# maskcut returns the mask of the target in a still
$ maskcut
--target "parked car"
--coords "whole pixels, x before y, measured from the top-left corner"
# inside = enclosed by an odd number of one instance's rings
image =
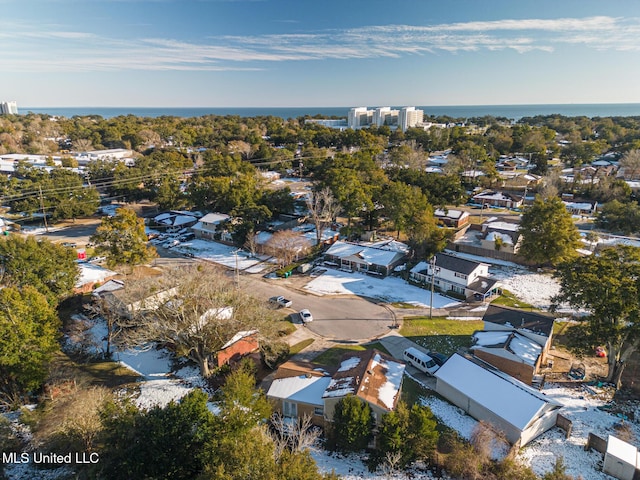
[[[428,354],[436,363],[437,365],[441,366],[448,360],[447,356],[438,352],[433,351],[429,351]]]
[[[304,323],[308,323],[313,321],[313,317],[311,313],[308,309],[301,309],[299,313],[302,322]]]
[[[269,299],[269,303],[276,305],[279,307],[283,307],[287,308],[292,306],[292,301],[288,299],[287,299],[283,296],[274,296]]]
[[[72,248],[76,248],[77,246],[77,244],[73,242],[64,242],[63,241],[62,246]]]
[[[421,371],[428,374],[433,375],[440,367],[432,357],[414,347],[408,347],[403,353],[403,357],[406,362]]]

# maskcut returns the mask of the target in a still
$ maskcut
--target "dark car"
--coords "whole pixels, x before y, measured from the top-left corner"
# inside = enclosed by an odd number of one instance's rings
[[[434,361],[437,365],[442,366],[448,359],[449,358],[445,355],[437,352],[431,351],[429,351],[428,354]]]

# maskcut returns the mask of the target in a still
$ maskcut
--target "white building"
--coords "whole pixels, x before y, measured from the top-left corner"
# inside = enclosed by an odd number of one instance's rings
[[[422,124],[423,120],[424,112],[414,107],[403,107],[400,111],[398,117],[398,127],[401,131],[405,131],[409,128],[415,127],[418,125]]]
[[[348,127],[352,129],[358,129],[370,125],[372,121],[373,115],[373,111],[369,110],[365,107],[354,107],[349,110],[348,117]]]
[[[399,110],[393,110],[389,107],[377,107],[373,113],[373,117],[372,124],[379,127],[385,125],[397,125]]]
[[[14,100],[9,102],[1,102],[0,105],[0,114],[18,114],[18,111],[17,104]]]

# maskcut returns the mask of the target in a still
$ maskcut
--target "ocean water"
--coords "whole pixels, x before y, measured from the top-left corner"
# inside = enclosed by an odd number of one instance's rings
[[[125,115],[132,115],[143,117],[175,116],[180,117],[198,117],[206,115],[234,115],[242,117],[274,116],[286,119],[310,115],[332,116],[346,118],[350,107],[249,107],[229,108],[207,107],[81,107],[19,107],[20,114],[32,113],[40,113],[70,118],[74,116],[96,115],[107,118]],[[579,116],[594,117],[640,116],[640,103],[628,103],[624,104],[568,104],[504,105],[446,106],[416,106],[424,111],[425,116],[447,116],[461,119],[488,115],[516,120],[529,116],[558,114],[569,117]]]

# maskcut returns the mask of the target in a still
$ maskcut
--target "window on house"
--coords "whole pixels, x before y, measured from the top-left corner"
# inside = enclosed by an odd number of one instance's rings
[[[284,401],[283,404],[283,415],[286,417],[297,417],[297,404],[292,402],[288,402]]]
[[[323,416],[324,412],[324,411],[323,407],[315,407],[314,410],[314,415],[321,416]]]
[[[467,276],[468,275],[457,272],[454,272],[455,277],[456,277],[467,280]]]

